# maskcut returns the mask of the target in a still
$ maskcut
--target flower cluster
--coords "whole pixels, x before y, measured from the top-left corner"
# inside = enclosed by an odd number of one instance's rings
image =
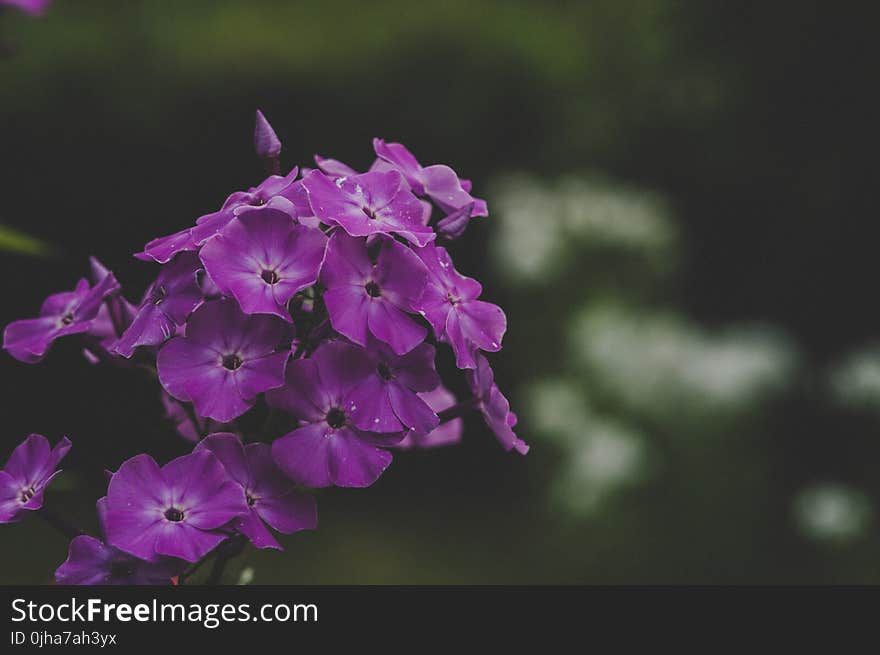
[[[89,361],[156,369],[166,413],[183,437],[196,444],[192,451],[160,467],[147,453],[125,461],[111,477],[106,497],[97,502],[104,540],[81,534],[72,541],[69,560],[56,572],[60,583],[168,581],[180,562],[198,562],[224,542],[245,538],[258,548],[281,548],[270,528],[285,534],[316,527],[315,503],[300,487],[365,487],[373,484],[392,461],[392,450],[453,444],[461,438],[463,412],[477,409],[504,449],[525,453],[529,448],[512,432],[517,420],[497,385],[485,354],[500,351],[507,321],[501,307],[481,299],[481,283],[457,271],[444,245],[463,235],[471,218],[488,216],[486,202],[471,195],[471,184],[445,165],[422,166],[403,145],[374,139],[375,162],[363,173],[339,161],[315,156],[316,169],[298,168],[280,175],[281,142],[263,115],[258,112],[254,144],[270,175],[255,187],[231,194],[218,211],[201,216],[190,227],[149,242],[135,257],[159,265],[158,274],[136,306],[127,301],[115,276],[94,259],[90,279],[81,279],[74,290],[49,296],[37,317],[7,325],[2,346],[16,359],[31,364],[43,359],[56,339],[78,334]],[[435,365],[438,349],[449,347],[473,395],[459,402],[442,383]],[[242,433],[236,420],[248,411],[266,413],[267,434]],[[10,471],[10,494],[26,481]]]

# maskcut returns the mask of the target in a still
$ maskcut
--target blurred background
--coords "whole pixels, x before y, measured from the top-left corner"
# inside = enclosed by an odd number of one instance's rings
[[[510,322],[504,350],[491,360],[519,418],[518,434],[533,446],[527,457],[504,453],[477,418],[467,420],[463,444],[449,449],[400,453],[378,483],[366,490],[329,489],[319,493],[319,530],[284,539],[286,554],[250,551],[236,563],[232,578],[265,583],[880,583],[880,321],[875,294],[876,240],[867,223],[877,156],[869,138],[878,113],[865,96],[876,77],[875,23],[823,2],[452,0],[443,3],[190,0],[186,2],[54,0],[38,18],[0,5],[0,323],[35,315],[46,294],[73,287],[93,253],[114,270],[135,302],[157,269],[130,257],[150,238],[179,230],[262,177],[251,144],[254,109],[262,108],[283,140],[285,165],[309,165],[314,152],[364,168],[372,161],[371,137],[404,142],[425,163],[448,162],[489,202],[491,218],[476,221],[451,250],[458,269],[483,281],[486,299],[502,304]],[[89,366],[72,344],[60,342],[42,365],[27,366],[0,355],[3,419],[0,462],[28,432],[71,437],[75,446],[47,498],[84,526],[95,526],[93,501],[106,489],[102,471],[145,449],[165,460],[189,448],[163,418],[157,384],[132,373]],[[46,583],[66,554],[66,542],[35,519],[0,528],[0,583]]]

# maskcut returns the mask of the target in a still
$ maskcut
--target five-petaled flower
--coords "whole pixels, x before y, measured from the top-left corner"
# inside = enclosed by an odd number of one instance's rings
[[[33,511],[42,508],[44,491],[54,477],[59,473],[58,465],[71,448],[71,442],[65,437],[52,449],[44,435],[32,434],[14,449],[0,475],[0,523],[15,522],[22,519],[26,511]]]
[[[157,362],[159,379],[166,391],[180,401],[192,401],[198,414],[222,422],[227,422],[241,415],[253,405],[258,394],[284,384],[284,368],[290,353],[287,349],[277,350],[285,331],[285,324],[277,317],[260,315],[246,316],[232,299],[205,302],[187,320],[185,336],[178,336],[167,342],[158,353]]]
[[[267,393],[267,399],[273,406],[288,411],[305,424],[271,443],[272,454],[279,467],[294,480],[311,487],[341,486],[350,487],[363,487],[371,485],[391,463],[392,455],[385,449],[401,440],[402,433],[378,433],[357,428],[351,414],[359,409],[353,397],[357,388],[372,372],[372,364],[360,348],[343,342],[331,342],[319,347],[311,358],[292,361],[288,367],[285,387]],[[380,425],[381,417],[361,415],[361,422],[368,424]]]
[[[327,225],[340,225],[349,235],[357,237],[384,233],[399,235],[414,245],[422,246],[436,238],[433,230],[423,222],[423,206],[408,188],[401,174],[394,170],[384,171],[374,171],[348,177],[331,178],[320,171],[312,171],[302,180],[314,215]]]
[[[160,468],[153,458],[143,453],[125,461],[111,478],[106,499],[105,531],[108,544],[141,559],[154,562],[163,556],[176,557],[193,563],[230,536],[223,528],[233,520],[248,513],[246,498],[241,486],[230,477],[219,460],[210,451],[203,450],[175,459]]]
[[[426,329],[411,316],[425,288],[427,272],[419,258],[408,248],[399,242],[387,237],[378,237],[376,244],[369,244],[366,238],[354,238],[341,231],[336,231],[329,241],[321,274],[321,282],[326,288],[323,297],[333,328],[360,346],[366,346],[368,333],[390,345],[394,352],[403,355],[423,341],[427,333]],[[369,258],[371,245],[379,247],[374,262]]]
[[[80,279],[74,291],[52,294],[44,301],[38,318],[20,320],[9,324],[4,331],[3,346],[15,359],[27,363],[39,362],[48,352],[55,340],[61,337],[89,332],[105,298],[119,290],[118,282],[112,274],[108,274],[105,278],[92,287],[85,278]]]
[[[214,238],[207,242],[199,254],[207,272],[221,291],[234,297],[243,311],[248,314],[274,314],[287,321],[292,321],[287,304],[295,293],[316,283],[327,240],[321,231],[297,224],[283,211],[267,206],[242,212]]]
[[[431,244],[416,251],[426,266],[428,274],[426,287],[417,304],[417,308],[432,326],[437,339],[449,343],[455,354],[457,367],[470,370],[476,367],[475,353],[479,350],[494,352],[500,350],[502,339],[506,330],[506,316],[499,306],[478,299],[482,292],[482,286],[474,279],[461,275],[454,267],[450,256],[445,248]]]

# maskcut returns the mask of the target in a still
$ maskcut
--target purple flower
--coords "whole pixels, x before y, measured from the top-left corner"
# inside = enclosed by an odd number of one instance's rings
[[[375,432],[398,432],[411,430],[424,434],[432,431],[438,424],[438,417],[432,409],[417,393],[435,389],[440,381],[434,366],[435,348],[428,344],[421,344],[403,356],[397,356],[388,346],[370,338],[366,352],[372,367],[371,374],[352,391],[348,403],[358,408],[350,410],[351,420],[358,428]]]
[[[199,285],[197,273],[201,266],[199,259],[194,253],[182,252],[162,268],[157,278],[146,291],[134,319],[114,347],[115,352],[127,358],[132,355],[136,347],[160,345],[176,333],[177,328],[182,325],[193,310],[202,300],[202,291]]]
[[[430,245],[415,251],[426,266],[429,274],[426,288],[416,307],[424,315],[432,326],[437,339],[449,343],[454,350],[457,367],[471,369],[476,368],[475,355],[477,349],[492,352],[500,350],[503,336],[506,330],[506,316],[498,305],[478,300],[483,288],[476,280],[464,276],[456,271],[445,248]]]
[[[194,452],[209,450],[220,460],[229,476],[243,488],[249,510],[244,516],[235,519],[232,525],[238,531],[248,537],[256,547],[283,550],[265,524],[284,534],[290,534],[307,529],[314,529],[317,524],[316,504],[313,497],[297,490],[295,486],[277,467],[272,458],[270,445],[263,443],[243,444],[238,436],[230,433],[217,433],[208,436],[199,443]]]
[[[439,425],[434,429],[426,433],[411,431],[407,433],[403,440],[395,446],[400,449],[427,449],[456,444],[461,440],[463,428],[463,422],[461,418],[454,418]],[[438,413],[455,405],[457,398],[447,389],[439,385],[434,390],[417,394],[433,411]]]
[[[43,15],[51,0],[0,0],[0,5],[5,5],[17,7],[26,13],[36,16]]]
[[[217,237],[207,242],[200,252],[200,257],[210,277],[222,292],[234,296],[245,314],[273,314],[291,322],[287,304],[294,294],[316,282],[323,257],[327,239],[321,231],[296,224],[287,213],[269,207],[249,209],[239,214],[236,220],[229,223]]]
[[[180,566],[170,559],[164,558],[157,562],[148,562],[137,558],[106,544],[99,539],[88,535],[79,535],[70,542],[67,560],[56,569],[55,578],[58,585],[171,585],[171,577],[180,573]]]
[[[162,556],[176,557],[192,562],[196,561],[229,536],[219,529],[248,511],[245,497],[240,485],[230,479],[219,460],[211,452],[201,451],[177,458],[160,468],[152,457],[142,454],[127,460],[111,478],[107,493],[105,527],[108,544],[141,559],[154,562]]]
[[[370,260],[366,239],[350,237],[340,230],[330,237],[321,274],[321,281],[327,287],[323,296],[333,328],[359,345],[366,346],[368,332],[391,346],[395,353],[404,354],[423,341],[427,333],[426,329],[405,313],[413,311],[425,288],[427,273],[420,259],[406,246],[390,238],[381,238],[374,265]]]
[[[272,455],[279,468],[292,479],[310,487],[324,487],[332,485],[347,487],[365,487],[374,483],[391,462],[392,456],[385,448],[399,441],[402,435],[372,433],[360,429],[353,423],[350,413],[358,409],[351,399],[352,392],[372,371],[372,364],[359,347],[342,342],[329,342],[319,347],[311,358],[295,360],[288,365],[285,387],[267,393],[267,401],[273,406],[287,411],[306,424],[272,442]]]
[[[465,372],[468,383],[477,401],[477,405],[487,425],[501,444],[507,451],[514,450],[524,455],[528,452],[529,446],[523,441],[518,439],[512,429],[517,423],[516,415],[510,411],[509,403],[494,381],[494,374],[488,362],[484,356],[477,354],[476,359],[476,368]]]
[[[402,176],[396,171],[387,171],[375,171],[357,175],[332,179],[320,171],[313,171],[302,180],[314,215],[327,225],[340,225],[349,235],[357,237],[380,233],[398,234],[411,243],[421,246],[436,238],[432,229],[422,222],[423,210],[419,201],[407,188]]]
[[[97,538],[87,535],[79,535],[70,542],[68,557],[58,568],[55,573],[56,582],[61,585],[170,585],[172,576],[179,575],[182,567],[181,561],[170,558],[160,558],[155,562],[150,562],[137,558],[109,545]],[[97,500],[97,509],[103,533],[106,519],[106,497]]]
[[[198,415],[227,423],[253,406],[259,393],[283,385],[285,364],[290,353],[287,349],[280,352],[276,350],[285,332],[284,323],[272,316],[245,316],[232,299],[226,299],[204,303],[188,318],[185,336],[172,338],[159,351],[157,365],[160,382],[170,395],[181,401],[192,400]]]
[[[282,149],[282,145],[274,130],[259,108],[256,112],[256,119],[254,137],[254,147],[258,157],[262,159],[277,159]]]
[[[373,142],[376,155],[400,171],[413,191],[417,195],[426,195],[436,202],[446,213],[451,213],[471,205],[469,216],[488,216],[486,201],[470,196],[470,183],[465,180],[460,180],[454,170],[445,165],[435,165],[422,167],[413,154],[404,145],[397,143],[387,143],[383,140],[376,138]]]
[[[90,330],[101,306],[104,298],[119,290],[118,281],[110,274],[93,287],[83,277],[73,291],[50,295],[43,303],[39,318],[20,320],[10,324],[5,328],[3,348],[14,358],[25,363],[34,363],[40,361],[45,356],[56,339],[65,336],[86,332]]]
[[[71,442],[65,437],[52,449],[47,439],[41,435],[31,434],[11,454],[3,470],[0,470],[0,523],[8,523],[20,520],[25,511],[39,510],[43,504],[43,493],[50,482],[60,471],[56,470],[59,463],[71,448]]]

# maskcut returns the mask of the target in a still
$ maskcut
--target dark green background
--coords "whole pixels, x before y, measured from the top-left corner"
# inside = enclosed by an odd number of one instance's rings
[[[575,519],[555,509],[547,492],[565,453],[531,436],[529,415],[521,411],[520,435],[534,445],[527,458],[504,454],[477,421],[469,421],[461,448],[401,455],[373,488],[319,493],[319,531],[286,539],[287,554],[248,554],[259,583],[770,582],[877,582],[880,538],[873,528],[857,544],[828,548],[800,538],[791,521],[791,498],[803,484],[832,477],[880,498],[880,426],[872,416],[833,408],[817,391],[814,374],[880,332],[876,295],[875,157],[870,138],[877,115],[867,96],[876,79],[875,24],[830,2],[612,1],[289,2],[57,0],[39,20],[8,10],[0,13],[0,222],[53,244],[52,258],[0,254],[0,323],[34,314],[46,293],[71,287],[93,253],[114,269],[136,300],[154,269],[129,257],[150,238],[180,229],[220,204],[229,192],[257,182],[261,171],[251,152],[252,111],[261,106],[284,142],[285,162],[307,164],[314,152],[366,167],[373,135],[404,142],[425,162],[449,162],[482,193],[495,175],[522,170],[549,180],[572,171],[596,171],[665,194],[683,233],[683,262],[673,284],[649,302],[675,306],[708,329],[751,319],[774,323],[792,335],[805,359],[807,373],[746,424],[706,440],[667,446],[664,472],[589,520]],[[91,500],[102,494],[103,469],[145,450],[167,459],[185,447],[161,420],[156,385],[122,372],[88,367],[70,345],[60,345],[41,366],[27,367],[2,356],[3,457],[29,431],[73,438],[65,476],[47,498],[86,525],[94,522]],[[569,277],[550,294],[521,292],[508,285],[483,255],[496,227],[490,219],[476,224],[453,250],[458,268],[483,280],[487,298],[503,304],[511,320],[505,350],[493,359],[503,388],[514,390],[537,373],[553,374],[562,364],[557,344],[567,298],[589,293],[590,279]],[[66,554],[63,540],[33,519],[22,526],[0,526],[0,583],[46,582]]]

